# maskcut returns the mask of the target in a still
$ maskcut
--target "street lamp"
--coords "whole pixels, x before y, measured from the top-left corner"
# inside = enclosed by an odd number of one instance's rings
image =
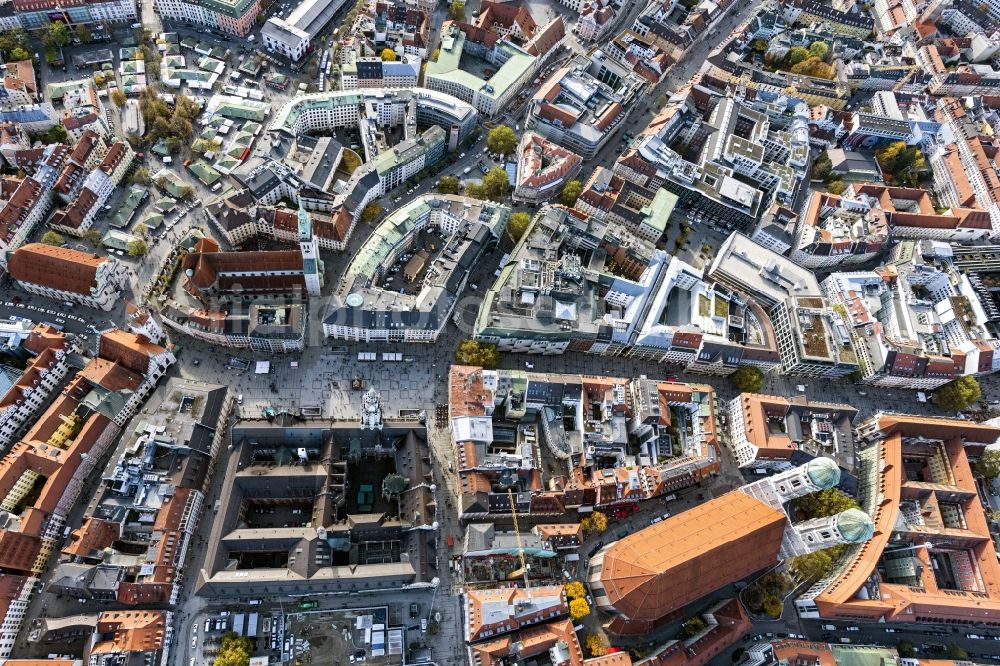
[[[908,550],[917,550],[923,548],[930,549],[935,546],[929,541],[920,544],[913,545],[901,547],[890,550],[889,549],[883,550],[883,555],[887,553],[891,553],[900,552]]]

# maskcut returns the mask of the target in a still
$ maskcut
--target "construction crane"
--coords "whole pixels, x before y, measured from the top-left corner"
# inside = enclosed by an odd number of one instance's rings
[[[530,584],[528,574],[528,567],[525,558],[523,545],[521,540],[516,511],[515,499],[512,490],[508,488],[508,494],[514,527],[521,567],[520,572],[515,571],[511,574],[510,578],[516,577],[518,573],[523,574],[524,583],[527,595],[531,598]]]

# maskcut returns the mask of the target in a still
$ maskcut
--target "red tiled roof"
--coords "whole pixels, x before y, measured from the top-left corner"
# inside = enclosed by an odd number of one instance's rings
[[[528,39],[532,37],[537,26],[526,6],[513,3],[503,3],[484,0],[481,4],[477,26],[488,30],[495,25],[505,28],[512,28],[516,23],[519,27],[522,34]]]
[[[538,56],[544,55],[558,43],[565,35],[565,25],[561,16],[558,17],[543,27],[541,31],[537,32],[530,42],[526,45],[526,49],[531,55]]]
[[[95,255],[68,248],[51,246],[39,243],[32,243],[17,249],[9,260],[8,269],[12,277],[19,281],[65,291],[88,295],[96,284],[96,274],[98,266],[108,260]]]
[[[40,199],[41,189],[41,184],[31,178],[25,178],[19,185],[5,206],[0,211],[0,242],[9,242],[13,237]]]
[[[5,64],[9,73],[13,68],[15,77],[23,82],[28,92],[32,94],[37,92],[36,78],[33,61],[31,60],[23,60],[19,61],[12,61]]]
[[[119,363],[130,370],[140,373],[147,373],[150,358],[166,352],[165,348],[150,341],[145,335],[115,329],[101,334],[99,345],[99,357]]]
[[[84,186],[69,207],[62,211],[58,211],[50,220],[50,224],[54,226],[62,226],[68,228],[77,229],[83,224],[84,220],[97,203],[97,194]]]
[[[85,130],[70,155],[70,159],[80,165],[83,165],[97,144],[98,138],[97,133],[92,130]]]
[[[228,291],[239,289],[249,292],[278,292],[289,291],[304,284],[302,257],[299,251],[275,251],[221,252],[209,250],[199,251],[197,247],[183,259],[181,269],[185,276],[185,288],[193,294],[211,290]],[[243,272],[257,272],[257,275],[239,275]],[[291,275],[281,275],[288,271]]]
[[[120,164],[126,158],[127,152],[127,147],[125,143],[121,141],[116,141],[110,148],[105,156],[99,168],[106,173],[110,175]]]

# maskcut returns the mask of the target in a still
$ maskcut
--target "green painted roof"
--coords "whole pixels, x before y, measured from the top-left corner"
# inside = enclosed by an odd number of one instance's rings
[[[144,219],[142,223],[148,228],[152,230],[157,228],[162,225],[164,220],[164,216],[156,213],[154,213],[149,215]]]
[[[211,185],[221,178],[221,174],[205,162],[201,160],[198,160],[189,165],[189,170],[193,173],[206,185]]]
[[[455,26],[442,38],[438,61],[428,62],[425,73],[425,77],[445,78],[493,98],[501,97],[518,79],[526,70],[533,66],[535,58],[507,42],[502,43],[497,47],[507,53],[508,59],[487,81],[461,69],[461,59],[466,38],[465,33]],[[492,86],[492,92],[482,90],[485,85]]]
[[[678,196],[661,187],[656,193],[651,203],[647,206],[642,208],[640,212],[644,217],[644,223],[649,226],[664,232],[668,225],[670,217],[679,200]]]
[[[126,196],[109,223],[112,227],[123,228],[132,216],[144,197],[145,193],[145,188],[133,184],[128,190]]]
[[[264,120],[267,114],[267,109],[259,106],[248,104],[242,104],[228,101],[219,105],[214,114],[231,118],[249,120],[254,120],[260,122]]]
[[[102,239],[102,245],[114,249],[126,251],[129,243],[135,240],[140,240],[137,236],[112,229],[107,232]]]
[[[177,197],[181,196],[183,190],[186,185],[184,182],[176,173],[169,169],[162,169],[153,176],[153,182],[159,184],[163,180],[164,189],[173,196]]]
[[[235,18],[240,18],[254,5],[254,0],[201,0],[200,5],[205,8]]]

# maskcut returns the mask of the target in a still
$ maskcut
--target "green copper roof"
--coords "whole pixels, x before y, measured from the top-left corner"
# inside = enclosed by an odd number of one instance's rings
[[[200,5],[207,9],[218,12],[237,19],[242,17],[250,8],[253,4],[253,0],[201,0]]]
[[[872,538],[874,531],[874,525],[870,517],[862,511],[856,508],[851,508],[838,514],[836,524],[838,530],[844,539],[851,543],[857,544],[865,542]]]
[[[822,488],[831,488],[837,485],[840,480],[840,470],[837,464],[833,460],[823,457],[819,457],[810,461],[807,465],[807,473],[811,481],[816,485]]]

